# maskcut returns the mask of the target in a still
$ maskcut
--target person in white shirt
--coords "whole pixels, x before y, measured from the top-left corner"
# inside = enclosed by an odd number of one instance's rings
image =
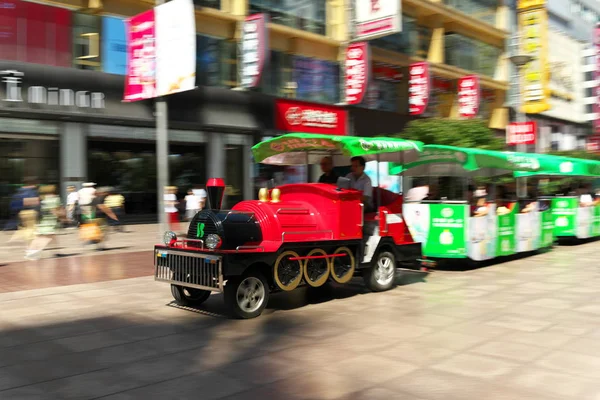
[[[364,172],[366,164],[366,161],[363,157],[357,156],[351,159],[351,172],[345,177],[351,180],[351,188],[362,192],[362,201],[365,207],[365,212],[374,212],[373,197],[373,189],[371,179]]]
[[[200,209],[200,198],[190,189],[185,197],[186,209],[186,220],[191,221],[192,219]]]
[[[86,220],[90,220],[95,218],[94,207],[91,206],[96,194],[96,183],[91,182],[87,182],[82,185],[83,186],[78,193],[79,204],[81,212],[82,224]]]
[[[67,194],[68,192],[66,203],[66,208],[67,220],[69,224],[74,224],[75,220],[75,211],[77,207],[79,200],[79,194],[74,186],[67,186]]]
[[[207,195],[206,190],[202,188],[197,188],[192,190],[193,194],[198,197],[199,204],[199,208],[197,209],[201,210],[204,209],[206,203]]]
[[[167,220],[171,226],[171,230],[174,230],[178,228],[179,220],[177,205],[177,195],[176,197],[177,188],[173,186],[165,187],[164,196],[164,210],[167,215]]]

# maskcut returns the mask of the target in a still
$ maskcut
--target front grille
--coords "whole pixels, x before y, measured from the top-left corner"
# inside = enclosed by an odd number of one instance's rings
[[[194,288],[223,292],[222,257],[200,253],[192,253],[163,249],[157,249],[155,252],[155,280]]]

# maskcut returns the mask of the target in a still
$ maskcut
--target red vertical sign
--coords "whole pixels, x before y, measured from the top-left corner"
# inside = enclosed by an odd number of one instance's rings
[[[479,77],[475,75],[468,75],[459,79],[458,84],[458,95],[459,113],[460,117],[469,119],[476,117],[479,111],[480,97],[480,90]]]
[[[508,124],[506,131],[506,140],[508,145],[512,145],[527,144],[527,145],[536,143],[537,129],[537,122],[533,121],[529,121],[527,122],[516,122]]]
[[[367,90],[370,76],[370,62],[368,42],[358,42],[350,44],[347,48],[345,62],[346,88],[346,103],[353,105],[360,104],[363,100]]]
[[[132,17],[128,22],[128,46],[128,52],[127,73],[125,81],[124,101],[132,101],[148,99],[156,96],[156,48],[155,25],[155,17],[154,10],[152,9]]]
[[[409,111],[411,115],[420,115],[424,113],[427,107],[429,99],[431,80],[430,81],[429,67],[427,62],[420,62],[409,65]]]

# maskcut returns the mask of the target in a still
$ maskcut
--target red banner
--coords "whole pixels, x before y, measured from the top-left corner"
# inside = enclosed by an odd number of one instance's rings
[[[371,66],[370,62],[368,42],[358,42],[349,44],[346,51],[345,69],[346,83],[346,103],[353,105],[359,104],[363,101],[368,85],[370,76],[369,72]]]
[[[346,135],[347,123],[347,115],[345,110],[339,107],[317,104],[307,103],[291,100],[276,100],[275,124],[275,128],[281,131],[336,135]]]
[[[596,62],[597,64],[595,72],[595,79],[597,83],[600,79],[600,24],[597,24],[594,33],[594,45],[596,52]],[[597,84],[595,88],[595,93],[596,100],[594,103],[593,110],[596,115],[594,122],[594,129],[595,133],[600,133],[600,85]]]
[[[268,41],[269,33],[267,26],[268,20],[267,14],[255,14],[246,17],[242,30],[241,45],[241,59],[239,63],[240,85],[246,88],[258,87],[263,72],[268,62],[270,53]]]
[[[459,113],[460,117],[469,119],[476,117],[479,111],[480,97],[480,90],[479,77],[475,75],[468,75],[459,79],[458,84],[458,95]]]
[[[127,73],[125,81],[124,100],[129,101],[143,100],[152,98],[156,96],[156,46],[155,23],[155,16],[154,9],[152,9],[132,17],[128,22],[128,54]]]
[[[537,123],[534,121],[529,121],[527,122],[517,122],[511,123],[507,126],[506,131],[506,140],[508,145],[531,144],[536,144],[537,128]]]
[[[409,111],[411,115],[420,115],[424,113],[428,105],[431,83],[429,71],[429,67],[427,62],[420,62],[409,65]]]

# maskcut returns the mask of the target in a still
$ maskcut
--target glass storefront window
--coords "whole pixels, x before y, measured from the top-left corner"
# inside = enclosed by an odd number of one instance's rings
[[[479,20],[495,26],[496,20],[496,16],[498,5],[498,0],[444,0],[444,4],[450,7],[454,8]]]
[[[270,18],[270,22],[322,35],[325,35],[326,29],[326,0],[249,0],[249,14],[264,13],[268,14]]]
[[[235,42],[220,38],[203,35],[197,35],[197,50],[196,59],[197,65],[196,84],[200,86],[212,86],[233,87],[237,86],[237,50]]]
[[[193,3],[195,7],[204,7],[216,9],[220,10],[221,8],[221,0],[193,0]]]
[[[243,200],[244,195],[243,191],[244,187],[244,172],[245,166],[243,162],[244,158],[244,145],[234,145],[230,144],[225,146],[226,154],[226,174],[225,179],[226,187],[226,191],[223,208],[229,209],[239,202]]]
[[[285,89],[286,83],[290,81],[287,77],[289,76],[289,60],[291,56],[285,53],[271,50],[270,58],[268,63],[263,71],[259,85],[259,89],[263,93],[275,96],[290,97],[286,94]]]
[[[338,63],[300,56],[294,56],[292,66],[293,70],[292,75],[292,81],[296,83],[296,98],[302,100],[332,104],[339,102],[340,88],[339,89],[340,77],[340,68]]]
[[[102,22],[101,17],[93,15],[84,14],[73,12],[73,66],[78,69],[97,70],[101,70],[100,55],[100,34]]]
[[[427,56],[432,33],[430,28],[417,25],[416,19],[403,14],[402,19],[403,31],[398,33],[378,38],[370,41],[372,46],[404,54],[426,58]]]
[[[446,64],[451,65],[484,75],[494,77],[500,55],[502,50],[493,46],[459,34],[453,33],[447,33],[445,37],[445,60]]]

